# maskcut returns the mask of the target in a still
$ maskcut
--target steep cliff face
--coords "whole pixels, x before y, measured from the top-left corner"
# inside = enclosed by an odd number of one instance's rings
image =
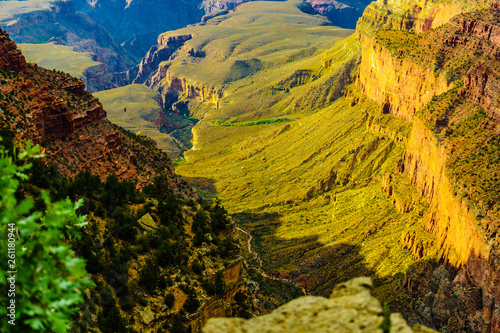
[[[446,23],[455,16],[465,11],[474,10],[478,8],[486,7],[490,4],[488,0],[479,0],[469,1],[461,0],[452,2],[448,2],[421,0],[416,1],[410,0],[378,0],[371,3],[366,9],[358,24],[358,29],[368,33],[374,32],[382,29],[387,30],[401,30],[410,31],[418,33],[438,27]]]
[[[500,119],[500,107],[499,103],[500,89],[500,73],[494,69],[484,64],[480,64],[473,68],[466,76],[464,80],[464,85],[461,91],[463,95],[485,108],[490,116],[497,119]],[[500,128],[498,124],[496,129],[500,134]],[[500,32],[496,36],[500,36]]]
[[[346,28],[355,28],[357,21],[362,15],[365,7],[372,2],[367,0],[355,1],[345,0],[341,1],[331,0],[306,0],[316,12],[328,18],[334,25]]]
[[[178,99],[195,99],[200,102],[208,102],[216,108],[219,106],[219,101],[224,95],[223,89],[207,84],[199,83],[191,79],[177,77],[168,70],[168,65],[164,66],[160,66],[160,69],[150,79],[147,83],[153,87],[157,88],[161,95],[162,101],[162,106],[168,108],[172,106],[176,108],[172,102]]]
[[[159,66],[161,62],[169,60],[177,49],[183,46],[186,41],[192,38],[191,34],[190,35],[180,36],[170,37],[165,40],[161,39],[159,45],[152,46],[151,48],[136,69],[132,69],[132,71],[138,71],[134,79],[133,77],[132,83],[145,83],[159,70]]]
[[[451,274],[448,281],[448,272],[435,271],[436,284],[420,294],[412,304],[414,310],[423,321],[436,328],[443,327],[453,330],[468,320],[470,330],[480,332],[497,332],[500,326],[495,310],[499,301],[497,253],[498,211],[496,203],[498,180],[496,173],[489,171],[497,168],[496,156],[498,149],[495,137],[499,134],[499,109],[497,101],[500,91],[498,64],[500,30],[497,24],[499,15],[497,2],[485,9],[482,3],[475,4],[480,11],[463,14],[453,19],[451,14],[468,11],[472,8],[458,3],[444,11],[443,3],[431,8],[415,8],[402,16],[402,9],[408,9],[403,2],[388,2],[369,5],[358,27],[363,44],[363,52],[357,85],[367,96],[379,103],[382,113],[389,113],[412,122],[412,130],[397,170],[428,204],[429,208],[422,220],[422,231],[408,230],[402,233],[400,243],[417,259],[432,255],[449,265]],[[410,212],[415,205],[414,201],[402,200],[392,187],[394,182],[390,177],[383,186],[400,212]],[[450,294],[454,295],[470,308],[465,316],[455,321],[453,299]],[[404,33],[375,31],[388,28],[416,32],[421,35]],[[468,288],[482,288],[482,294],[464,292]],[[446,23],[440,29],[421,33]],[[453,287],[447,286],[454,277]]]
[[[10,39],[8,34],[0,30],[0,68],[5,70],[16,71],[24,70],[26,67],[26,61],[24,57],[21,52],[17,48],[15,42]]]
[[[437,237],[438,245],[442,252],[440,254],[441,258],[454,265],[460,266],[466,263],[470,256],[476,256],[489,257],[489,246],[485,243],[475,220],[469,212],[469,208],[462,202],[458,201],[453,192],[450,180],[446,174],[446,162],[448,158],[446,148],[438,144],[437,140],[431,131],[424,125],[420,119],[415,119],[409,141],[399,170],[408,176],[412,184],[417,188],[421,195],[428,199],[430,206],[430,214],[424,222],[424,228]]]
[[[429,102],[433,96],[443,93],[453,87],[453,84],[448,82],[445,76],[441,74],[437,74],[430,69],[406,60],[395,57],[385,48],[367,37],[362,38],[363,55],[356,84],[365,95],[382,105],[382,113],[389,113],[409,121],[413,119],[416,111],[422,108],[425,104]]]

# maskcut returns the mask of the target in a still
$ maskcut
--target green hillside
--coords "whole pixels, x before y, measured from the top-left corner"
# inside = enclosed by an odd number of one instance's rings
[[[44,68],[60,70],[71,75],[72,76],[80,78],[86,69],[93,66],[100,65],[100,63],[92,60],[92,53],[83,53],[74,51],[73,47],[62,45],[57,45],[53,43],[39,44],[30,44],[22,43],[17,45],[21,51],[22,51],[28,62],[36,63]]]
[[[157,128],[154,121],[158,116],[158,112],[161,112],[161,108],[156,98],[157,93],[153,90],[144,85],[134,84],[118,88],[103,91],[92,94],[102,103],[108,115],[108,119],[112,122],[134,133],[148,136],[157,142],[157,147],[167,152],[172,158],[178,158],[180,150],[179,144],[166,133],[161,133]]]

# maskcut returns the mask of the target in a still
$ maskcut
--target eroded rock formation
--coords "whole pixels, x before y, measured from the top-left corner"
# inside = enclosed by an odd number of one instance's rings
[[[26,61],[20,50],[17,49],[15,42],[10,39],[8,34],[0,30],[0,69],[15,71],[25,70],[26,66]]]
[[[131,71],[138,71],[132,83],[146,83],[158,69],[161,62],[169,60],[172,55],[181,47],[183,46],[186,41],[191,39],[192,35],[187,35],[183,36],[178,36],[161,39],[159,45],[152,46],[137,68]]]

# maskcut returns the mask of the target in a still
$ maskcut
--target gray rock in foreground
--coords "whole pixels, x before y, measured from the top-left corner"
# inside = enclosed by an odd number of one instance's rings
[[[204,333],[280,333],[291,332],[295,333],[360,332],[384,332],[380,327],[384,319],[382,307],[379,301],[371,295],[372,283],[371,277],[359,277],[335,286],[329,299],[315,296],[306,296],[295,299],[266,315],[245,320],[240,318],[213,318],[209,320],[203,330]],[[389,333],[436,332],[424,327],[418,327],[410,328],[399,314],[392,314],[390,318],[392,326]]]

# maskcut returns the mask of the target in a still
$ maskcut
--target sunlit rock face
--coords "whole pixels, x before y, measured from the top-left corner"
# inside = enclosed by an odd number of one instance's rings
[[[427,328],[419,326],[413,329],[408,326],[402,317],[398,314],[387,314],[384,322],[384,313],[380,302],[370,294],[373,284],[371,278],[359,277],[335,286],[329,298],[310,296],[300,297],[280,307],[267,315],[252,318],[248,320],[237,318],[214,318],[209,320],[202,332],[207,333],[230,332],[236,333],[245,332],[249,333],[266,332],[285,333],[292,332],[296,333],[351,332],[383,332],[383,328],[388,326],[387,319],[391,324],[390,333],[402,332],[408,333],[415,332],[436,332]]]

